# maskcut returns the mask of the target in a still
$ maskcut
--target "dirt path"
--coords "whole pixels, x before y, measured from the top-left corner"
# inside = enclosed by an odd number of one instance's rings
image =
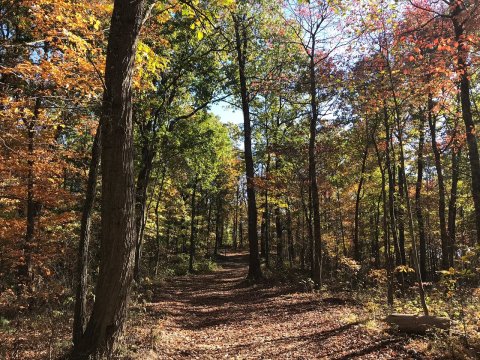
[[[232,254],[221,264],[222,268],[212,274],[180,277],[168,281],[166,285],[153,288],[152,301],[133,311],[131,318],[138,319],[130,328],[129,335],[124,341],[128,346],[129,356],[136,359],[347,359],[414,359],[404,348],[404,340],[376,331],[369,330],[363,325],[353,322],[360,310],[354,306],[332,304],[321,300],[317,294],[294,293],[290,287],[248,286],[243,282],[247,272],[246,257],[241,254]],[[144,316],[135,317],[135,312],[144,312]]]

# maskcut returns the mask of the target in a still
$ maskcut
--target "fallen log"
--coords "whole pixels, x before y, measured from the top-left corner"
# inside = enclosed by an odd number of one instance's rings
[[[445,317],[431,316],[422,316],[410,314],[400,314],[396,313],[387,316],[385,320],[390,326],[394,327],[400,331],[408,333],[424,334],[428,330],[435,329],[433,328],[439,329],[448,330],[451,324],[451,320]]]

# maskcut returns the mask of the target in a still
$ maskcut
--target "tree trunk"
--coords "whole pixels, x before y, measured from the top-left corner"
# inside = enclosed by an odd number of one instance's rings
[[[288,207],[287,210],[287,217],[286,221],[287,225],[287,236],[288,254],[288,258],[291,269],[293,267],[293,263],[295,256],[294,241],[293,237],[292,224],[292,219],[290,207]]]
[[[239,187],[238,183],[236,189],[235,201],[234,214],[233,229],[232,236],[233,248],[236,252],[238,245],[238,216],[239,208],[238,210],[239,200]]]
[[[381,188],[383,211],[383,219],[382,223],[383,227],[383,236],[385,259],[385,266],[387,273],[387,303],[389,306],[393,306],[394,299],[393,284],[393,262],[391,254],[391,248],[389,232],[388,219],[389,213],[387,207],[386,180],[385,168],[382,165],[382,161],[378,147],[377,142],[373,134],[372,143],[374,144],[377,157],[378,164],[381,174],[382,185]],[[387,157],[388,145],[388,135],[385,139],[386,146],[385,151]],[[384,166],[387,167],[387,164]]]
[[[316,171],[316,139],[318,115],[315,69],[315,38],[313,35],[312,42],[312,48],[309,56],[310,60],[309,67],[309,77],[311,114],[309,130],[310,134],[308,150],[309,172],[311,199],[312,200],[311,204],[313,212],[313,224],[314,258],[314,268],[313,279],[316,283],[317,287],[321,288],[322,283],[321,274],[322,247],[320,217],[320,210]]]
[[[207,247],[206,251],[206,255],[209,256],[210,246],[210,236],[211,228],[212,208],[212,200],[211,197],[208,203],[207,223],[206,238],[206,247]],[[238,212],[237,210],[237,214],[238,216]]]
[[[456,233],[456,220],[457,208],[456,204],[457,200],[457,193],[460,171],[459,167],[461,155],[461,148],[455,148],[455,145],[452,149],[452,175],[450,196],[448,212],[448,227],[449,245],[448,243],[449,251],[449,267],[453,266],[454,262],[454,258]]]
[[[105,72],[105,84],[106,88],[103,99],[101,124],[102,128],[102,153],[101,157],[102,175],[102,198],[101,221],[102,228],[100,269],[95,292],[96,296],[93,310],[84,334],[73,350],[71,359],[87,359],[92,355],[100,353],[111,353],[124,324],[133,274],[135,246],[135,227],[134,208],[135,204],[134,181],[131,85],[137,42],[144,15],[144,0],[125,1],[115,0],[111,23],[107,52]]]
[[[472,115],[470,92],[470,81],[467,61],[468,53],[465,34],[465,30],[460,18],[463,12],[461,3],[458,3],[453,9],[451,18],[453,23],[455,34],[455,39],[458,43],[457,70],[460,76],[460,97],[462,109],[462,117],[464,122],[471,170],[471,175],[472,195],[474,203],[476,227],[476,233],[477,244],[480,245],[480,163],[475,126]]]
[[[370,216],[371,250],[371,258],[374,258],[373,264],[375,268],[379,268],[380,264],[379,232],[379,228],[380,206],[380,199],[374,209],[372,206],[372,211]]]
[[[214,255],[218,255],[219,251],[219,247],[221,243],[220,235],[220,228],[221,214],[222,202],[220,196],[221,195],[217,195],[217,204],[215,220],[215,236]]]
[[[421,200],[422,194],[424,160],[423,156],[425,139],[425,130],[424,132],[425,119],[423,114],[420,115],[419,134],[419,141],[417,155],[417,177],[415,191],[415,208],[418,227],[420,255],[420,268],[422,276],[422,281],[425,281],[427,277],[426,258],[426,240],[423,214],[422,199]]]
[[[406,189],[405,180],[403,177],[404,169],[399,165],[398,172],[398,194],[399,202],[397,202],[396,211],[397,216],[398,232],[398,251],[400,256],[399,260],[401,265],[406,265],[405,239],[405,222],[404,218],[405,216],[403,208],[404,200],[404,189]]]
[[[314,244],[313,221],[313,203],[312,199],[311,186],[309,186],[309,190],[308,217],[308,221],[309,243],[309,250],[310,270],[310,274],[313,281],[315,274],[315,248]]]
[[[35,201],[34,188],[35,178],[34,165],[35,161],[34,158],[35,127],[38,119],[41,103],[41,99],[37,97],[34,104],[33,119],[26,123],[27,129],[28,145],[28,157],[27,164],[28,168],[27,179],[27,207],[26,230],[25,238],[22,251],[24,259],[23,263],[18,267],[19,283],[29,287],[31,286],[34,276],[33,272],[32,255],[35,230],[35,219],[40,209],[40,205]]]
[[[369,145],[367,141],[363,155],[362,160],[361,173],[360,178],[357,189],[356,196],[355,208],[354,229],[354,237],[353,241],[354,247],[354,259],[357,261],[361,261],[361,254],[359,240],[359,217],[360,205],[361,193],[364,180],[364,175],[368,153],[368,149]]]
[[[155,153],[151,143],[145,138],[142,148],[141,167],[136,181],[135,200],[135,216],[136,238],[135,255],[134,278],[138,282],[140,278],[143,236],[145,227],[145,222],[147,198],[147,189],[149,184]]]
[[[254,172],[254,166],[252,150],[251,127],[249,101],[250,101],[247,86],[247,80],[245,72],[246,62],[246,56],[248,41],[244,20],[239,18],[235,15],[233,15],[237,56],[239,74],[242,109],[244,121],[244,137],[245,159],[247,186],[248,226],[249,252],[249,269],[247,279],[256,280],[262,278],[262,274],[260,266],[257,229],[257,212],[255,195]]]
[[[384,115],[385,137],[385,144],[386,148],[385,153],[385,166],[387,171],[388,177],[388,200],[390,233],[392,234],[393,243],[395,251],[395,256],[397,263],[399,263],[400,255],[398,244],[397,229],[397,225],[395,213],[395,198],[394,193],[395,189],[394,180],[394,176],[392,170],[390,155],[390,145],[391,135],[387,110],[384,106]]]
[[[240,220],[239,228],[240,244],[240,248],[243,249],[244,245],[243,240],[244,236],[243,229],[243,220]]]
[[[270,265],[270,212],[268,200],[268,193],[269,192],[265,191],[265,263],[268,268]]]
[[[160,197],[157,197],[157,198],[154,211],[155,213],[155,231],[156,237],[155,235],[156,245],[156,252],[154,269],[154,273],[157,277],[158,273],[158,269],[160,260],[161,245],[160,236],[160,224],[159,211]],[[168,249],[168,242],[166,248]],[[169,226],[168,228],[167,232],[168,230],[169,232]]]
[[[190,233],[190,237],[189,260],[189,273],[193,273],[194,269],[193,265],[195,254],[195,227],[196,205],[196,199],[197,179],[196,177],[193,183],[192,193],[191,206],[191,216]]]
[[[266,216],[265,205],[267,204],[264,204],[264,210],[261,217],[260,234],[260,256],[261,258],[265,258],[265,240],[266,220]]]
[[[399,135],[398,138],[399,142],[401,175],[404,183],[405,198],[408,223],[408,228],[412,246],[414,268],[415,268],[417,280],[417,286],[421,305],[425,316],[429,316],[429,310],[427,304],[422,280],[422,276],[419,263],[417,245],[415,235],[412,212],[410,204],[410,200],[408,192],[408,183],[405,171],[405,159],[403,139],[403,130],[400,121],[400,111],[398,102],[397,102],[395,90],[393,86],[392,74],[389,66],[390,81],[392,88],[391,87],[395,106],[395,117],[397,130]]]
[[[282,232],[283,234],[282,224],[279,207],[277,206],[275,209],[275,227],[277,242],[276,246],[277,258],[277,262],[276,264],[277,268],[282,269],[283,267],[284,262],[283,253],[283,249]]]
[[[447,246],[448,242],[448,237],[446,223],[446,214],[445,209],[446,205],[445,194],[445,189],[440,151],[437,144],[436,135],[436,122],[435,117],[432,113],[433,109],[433,104],[432,95],[429,93],[428,104],[428,120],[430,129],[432,149],[433,150],[438,183],[439,190],[438,205],[438,211],[440,226],[441,245],[442,255],[442,269],[448,269],[448,250]]]
[[[77,280],[73,327],[73,344],[77,346],[84,332],[87,319],[87,302],[88,272],[88,265],[91,221],[96,193],[98,173],[100,160],[101,146],[101,123],[97,129],[92,148],[92,152],[87,183],[85,199],[83,206],[81,222],[80,235],[77,264]]]
[[[160,258],[160,248],[161,244],[160,237],[160,221],[159,212],[160,200],[162,195],[166,172],[167,167],[165,165],[162,170],[162,174],[159,191],[157,195],[154,212],[155,214],[155,220],[156,242],[156,258],[154,270],[155,275],[158,275],[158,269]],[[170,231],[170,224],[167,223],[167,235]],[[168,240],[168,236],[167,236],[166,248],[168,251],[169,245]]]
[[[337,185],[336,193],[337,197],[338,216],[338,220],[342,245],[342,252],[344,257],[348,256],[347,255],[347,250],[345,240],[345,232],[343,222],[343,215],[340,198],[340,193]]]

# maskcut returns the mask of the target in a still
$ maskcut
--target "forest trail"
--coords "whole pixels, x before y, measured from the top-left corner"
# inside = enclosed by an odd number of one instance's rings
[[[132,322],[124,341],[132,358],[137,359],[350,359],[419,359],[423,357],[410,355],[404,347],[406,339],[372,330],[352,320],[354,314],[361,314],[361,309],[354,305],[337,304],[323,300],[316,294],[297,292],[290,286],[273,286],[265,284],[252,286],[247,285],[244,280],[247,273],[247,256],[243,254],[230,254],[219,262],[222,268],[210,274],[179,277],[168,280],[164,285],[152,287],[152,299],[141,308],[135,306],[130,317]],[[135,316],[136,312],[144,312],[144,316]]]

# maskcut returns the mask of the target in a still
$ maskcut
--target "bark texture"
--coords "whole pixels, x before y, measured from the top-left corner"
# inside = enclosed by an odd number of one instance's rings
[[[262,278],[262,274],[260,266],[259,251],[257,229],[257,212],[254,182],[254,166],[252,150],[251,124],[250,115],[249,97],[247,85],[246,71],[246,55],[248,43],[247,33],[244,20],[241,16],[233,15],[235,34],[235,42],[239,74],[242,109],[244,121],[244,136],[245,158],[247,185],[248,230],[249,250],[249,269],[247,277],[250,279],[255,280]]]
[[[73,340],[74,346],[78,344],[82,338],[87,320],[87,301],[88,271],[89,248],[91,229],[91,221],[96,193],[98,173],[100,161],[101,143],[101,124],[99,124],[94,140],[92,148],[92,156],[90,162],[85,199],[83,206],[81,222],[80,236],[78,252],[76,298],[75,303],[73,329]]]
[[[101,157],[102,177],[101,222],[102,230],[99,274],[95,292],[96,297],[92,313],[83,336],[74,347],[71,358],[76,359],[87,359],[96,354],[109,353],[114,349],[115,342],[122,330],[126,314],[129,293],[132,281],[135,249],[135,220],[134,215],[135,193],[133,157],[133,144],[131,87],[137,41],[143,20],[145,4],[143,0],[122,1],[115,0],[107,51],[105,74],[105,90],[102,106],[102,148]]]

